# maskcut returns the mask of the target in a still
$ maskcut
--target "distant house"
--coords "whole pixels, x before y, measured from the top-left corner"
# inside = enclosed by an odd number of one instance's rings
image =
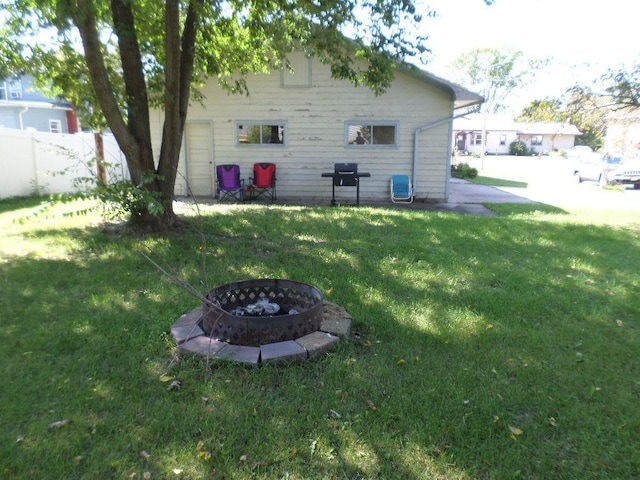
[[[609,120],[604,142],[603,152],[613,155],[621,155],[635,159],[640,159],[640,111],[632,112],[619,112]]]
[[[575,143],[575,137],[582,134],[575,125],[564,123],[546,123],[540,122],[534,123],[516,122],[508,116],[500,115],[472,114],[455,119],[453,124],[454,136],[454,148],[458,151],[468,153],[481,153],[483,131],[486,135],[485,154],[509,154],[511,142],[520,141],[525,143],[530,150],[537,153],[564,150],[572,147]]]
[[[326,200],[332,197],[332,178],[322,177],[323,173],[333,173],[335,163],[357,163],[359,171],[370,173],[370,177],[360,179],[360,200],[388,200],[390,196],[390,179],[393,174],[405,174],[411,176],[416,199],[443,200],[447,198],[450,171],[452,122],[455,110],[482,102],[482,97],[415,67],[400,64],[395,72],[395,80],[385,94],[376,97],[370,89],[332,78],[329,66],[295,51],[288,58],[295,72],[285,70],[248,77],[249,96],[230,95],[211,80],[202,90],[204,101],[192,103],[189,109],[175,195],[215,196],[215,166],[221,164],[239,164],[245,181],[251,176],[254,162],[271,162],[277,165],[277,196],[279,201],[290,199]],[[155,151],[159,151],[163,118],[162,112],[154,110],[152,125]],[[355,197],[355,188],[336,186],[336,196],[350,203]]]
[[[71,104],[59,99],[51,99],[46,97],[35,88],[32,78],[28,75],[0,80],[0,128],[6,128],[55,133],[76,133],[78,129],[78,121]]]

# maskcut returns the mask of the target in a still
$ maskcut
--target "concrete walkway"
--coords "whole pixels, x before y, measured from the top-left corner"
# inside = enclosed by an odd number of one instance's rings
[[[451,178],[450,183],[449,199],[447,203],[440,204],[436,204],[438,210],[450,211],[478,215],[495,215],[495,212],[484,206],[483,203],[534,203],[536,202],[524,196],[520,196],[493,186],[478,185],[462,179],[455,178]],[[522,189],[523,193],[527,190]]]
[[[452,178],[450,184],[449,198],[447,203],[434,203],[415,201],[409,204],[403,203],[392,203],[391,201],[375,202],[362,201],[360,205],[431,211],[446,211],[473,215],[496,216],[495,212],[482,204],[485,203],[536,203],[536,201],[496,187],[475,184],[462,179]],[[210,198],[197,198],[198,203],[202,206],[216,204],[217,202]],[[184,198],[180,203],[184,207],[193,202]],[[304,202],[294,202],[291,204],[317,205],[317,202],[309,203]],[[522,190],[523,195],[527,189],[509,189],[517,191]]]

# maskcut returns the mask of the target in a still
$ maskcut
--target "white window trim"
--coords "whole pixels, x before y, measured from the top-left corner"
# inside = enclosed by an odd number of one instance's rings
[[[360,149],[364,148],[381,149],[395,149],[399,148],[399,121],[364,121],[350,120],[345,122],[344,133],[344,144],[346,148]],[[377,126],[394,127],[394,144],[379,144],[371,143],[359,144],[355,143],[351,144],[349,142],[349,129],[354,126],[370,126],[375,128]]]
[[[62,123],[60,120],[56,119],[49,119],[49,129],[50,133],[63,133],[62,128]],[[55,126],[55,127],[52,126],[56,125]],[[58,129],[57,130],[57,131],[54,130]]]
[[[10,81],[8,86],[9,88],[9,95],[10,99],[21,99],[23,95],[22,84],[23,83],[19,80],[13,80],[15,81]]]
[[[471,145],[480,146],[482,145],[482,133],[474,133],[472,134]]]
[[[235,142],[236,146],[244,148],[283,148],[288,146],[288,122],[280,120],[246,120],[242,121],[237,121],[234,128]],[[240,142],[238,133],[240,126],[246,126],[248,125],[255,125],[268,126],[277,125],[283,127],[283,136],[282,143],[246,143]]]

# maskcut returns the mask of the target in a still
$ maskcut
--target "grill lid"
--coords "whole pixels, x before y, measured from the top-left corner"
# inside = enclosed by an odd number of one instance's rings
[[[334,163],[334,186],[356,186],[358,181],[357,171],[358,167],[358,163]]]

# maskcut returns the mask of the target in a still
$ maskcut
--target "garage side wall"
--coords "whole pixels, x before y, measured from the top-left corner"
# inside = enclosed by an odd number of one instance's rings
[[[414,156],[414,137],[416,130],[427,124],[434,123],[450,116],[452,100],[450,94],[420,80],[397,73],[395,82],[386,93],[377,97],[366,87],[355,88],[350,82],[331,79],[329,67],[312,61],[309,86],[288,87],[282,86],[282,75],[278,72],[268,75],[256,75],[248,78],[249,95],[232,95],[211,83],[204,88],[204,105],[192,103],[187,121],[198,123],[210,122],[213,147],[212,171],[216,164],[236,163],[241,166],[242,176],[248,180],[255,162],[274,162],[277,166],[277,181],[278,199],[304,199],[322,201],[331,197],[331,179],[321,177],[322,172],[332,172],[335,162],[358,163],[360,172],[370,172],[371,178],[362,178],[360,189],[361,199],[388,200],[390,179],[393,174],[412,175]],[[446,123],[419,133],[418,178],[414,180],[416,198],[437,200],[445,197],[450,137],[450,125]],[[391,147],[370,145],[363,147],[348,145],[346,140],[347,122],[397,125],[397,144]],[[282,145],[246,145],[238,142],[238,125],[250,122],[285,125],[285,139]],[[183,145],[176,195],[184,195],[186,191],[185,145]],[[154,112],[154,150],[158,152],[163,118],[161,112]],[[335,191],[347,200],[355,194],[354,188],[339,188]]]

